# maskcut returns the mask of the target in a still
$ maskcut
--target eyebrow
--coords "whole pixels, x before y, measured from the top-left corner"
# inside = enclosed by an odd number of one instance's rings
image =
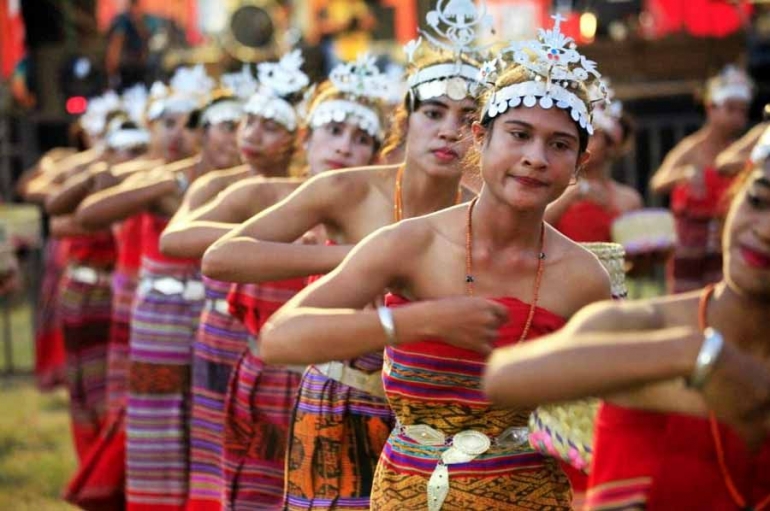
[[[770,181],[767,177],[761,176],[755,180],[753,184],[756,184],[766,188],[770,188]]]
[[[429,99],[429,100],[422,101],[421,106],[433,106],[442,107],[446,109],[450,108],[449,107],[448,105],[442,102],[435,99]]]
[[[515,120],[506,120],[505,124],[517,125],[529,129],[534,129],[534,126],[531,124],[523,121]],[[577,141],[579,140],[578,137],[570,133],[558,131],[554,131],[552,135],[554,136],[565,137]]]

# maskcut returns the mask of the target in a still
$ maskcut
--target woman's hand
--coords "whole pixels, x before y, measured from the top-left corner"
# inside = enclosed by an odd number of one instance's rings
[[[476,297],[451,297],[421,303],[425,308],[425,325],[430,337],[436,337],[452,345],[485,354],[491,353],[493,340],[497,339],[499,328],[508,321],[508,311],[503,305],[487,299]]]

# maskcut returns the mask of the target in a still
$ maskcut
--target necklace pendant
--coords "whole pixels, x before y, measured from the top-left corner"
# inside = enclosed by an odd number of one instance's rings
[[[544,252],[540,252],[538,256],[539,259],[544,260],[546,258],[546,254]]]
[[[466,283],[473,283],[475,281],[473,276],[471,275],[467,275],[466,278]]]

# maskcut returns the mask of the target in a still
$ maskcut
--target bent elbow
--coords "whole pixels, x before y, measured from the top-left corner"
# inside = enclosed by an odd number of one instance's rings
[[[159,241],[159,251],[166,256],[182,258],[187,256],[184,250],[181,233],[171,230],[162,232]]]
[[[218,280],[231,281],[228,277],[227,272],[227,265],[224,257],[221,248],[215,245],[209,248],[203,255],[201,262],[201,270],[203,275],[210,278]]]
[[[284,361],[281,360],[279,344],[277,344],[274,333],[274,328],[272,324],[268,322],[262,328],[259,334],[260,350],[260,355],[266,364],[280,364]]]

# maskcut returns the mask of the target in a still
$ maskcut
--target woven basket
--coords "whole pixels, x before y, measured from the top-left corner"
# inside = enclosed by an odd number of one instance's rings
[[[26,204],[0,204],[0,225],[4,228],[7,240],[16,248],[24,247],[27,248],[41,248],[43,243],[42,230],[42,218],[40,210],[37,206]]]
[[[563,460],[579,470],[588,472],[592,455],[594,425],[599,399],[590,398],[574,402],[541,406],[532,413],[529,420],[530,443],[534,449],[544,454]],[[613,297],[618,298],[626,296],[625,273],[623,268],[624,258],[623,246],[613,243],[583,243],[582,245],[596,255],[610,275]]]

